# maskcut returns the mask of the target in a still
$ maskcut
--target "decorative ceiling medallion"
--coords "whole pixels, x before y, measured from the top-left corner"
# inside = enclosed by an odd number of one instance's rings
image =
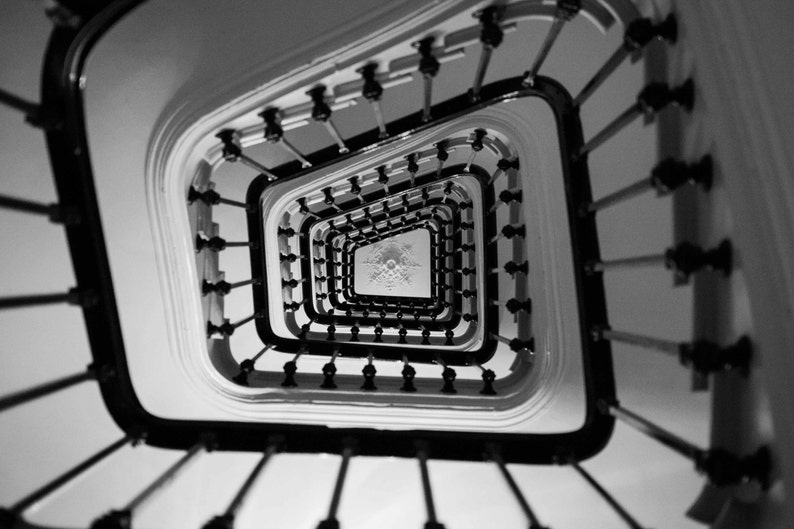
[[[404,297],[430,297],[430,236],[426,230],[416,230],[403,234],[397,235],[386,240],[356,249],[354,260],[355,282],[354,289],[358,294],[385,295]]]

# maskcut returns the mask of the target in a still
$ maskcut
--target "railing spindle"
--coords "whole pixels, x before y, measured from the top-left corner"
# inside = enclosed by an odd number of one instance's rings
[[[376,78],[377,63],[370,63],[357,70],[362,76],[364,83],[362,89],[362,95],[371,105],[376,118],[376,122],[379,130],[379,139],[388,138],[388,134],[380,105],[380,99],[383,93],[383,88]]]
[[[331,119],[331,109],[325,101],[325,95],[326,87],[323,85],[318,85],[307,92],[313,102],[313,106],[311,115],[314,120],[322,123],[329,134],[337,144],[339,153],[342,154],[349,152],[348,148],[345,144],[343,140]]]
[[[5,90],[0,89],[0,104],[16,110],[24,114],[27,122],[35,126],[40,126],[42,119],[42,107],[38,104],[26,100]]]
[[[490,369],[487,369],[479,363],[473,360],[471,364],[480,369],[481,373],[481,377],[483,381],[483,387],[479,393],[483,395],[496,395],[497,393],[494,388],[493,385],[496,379],[496,375],[494,371]]]
[[[652,118],[657,113],[671,103],[681,107],[688,111],[692,109],[694,102],[694,84],[690,78],[680,86],[670,89],[666,83],[652,83],[646,86],[637,97],[637,102],[622,113],[591,139],[582,146],[576,157],[581,157],[591,152],[609,139],[639,116],[644,115],[648,118]]]
[[[404,366],[401,373],[404,382],[400,389],[401,391],[408,392],[416,392],[417,390],[414,384],[414,380],[416,375],[416,370],[409,363],[406,356],[404,354],[403,359]],[[405,326],[400,325],[400,336],[401,338],[400,343],[405,343],[405,335],[407,332],[404,327]]]
[[[231,162],[240,162],[249,167],[265,175],[271,181],[277,180],[277,176],[272,173],[269,169],[254,160],[242,152],[242,147],[240,143],[240,135],[238,131],[230,129],[224,129],[215,135],[222,142],[223,146],[222,154],[225,160]]]
[[[320,387],[324,389],[336,389],[338,385],[334,382],[334,378],[337,371],[335,361],[340,352],[340,347],[334,347],[331,359],[322,368],[323,381]]]
[[[622,45],[617,49],[591,79],[574,99],[574,106],[581,106],[623,62],[629,55],[637,53],[654,39],[661,39],[674,44],[677,39],[677,23],[675,15],[671,14],[659,24],[654,24],[649,18],[639,18],[630,23],[625,32]]]
[[[539,70],[560,33],[565,24],[578,14],[581,8],[581,0],[557,0],[554,20],[534,62],[529,71],[525,72],[524,86],[532,86]]]
[[[0,398],[0,412],[4,411],[11,408],[68,388],[83,382],[97,378],[96,370],[93,366],[89,366],[85,371],[71,375],[5,396]]]
[[[30,509],[50,495],[77,478],[123,447],[135,441],[135,438],[129,435],[126,435],[60,475],[45,485],[21,499],[12,505],[9,510],[14,516],[19,517],[26,511]]]
[[[259,247],[258,243],[254,241],[228,241],[218,236],[207,238],[197,235],[195,241],[196,252],[200,252],[207,249],[213,252],[219,252],[232,247],[249,247],[255,249]]]
[[[153,498],[157,492],[171,482],[199,455],[201,451],[210,449],[210,441],[208,437],[193,445],[187,453],[171,466],[135,497],[125,506],[118,510],[113,510],[97,519],[91,524],[91,529],[127,529],[131,528],[133,515]]]
[[[513,261],[510,261],[505,264],[504,267],[499,267],[493,268],[488,272],[492,274],[499,273],[505,273],[509,274],[513,277],[516,273],[520,273],[526,275],[528,274],[529,266],[528,260],[521,263],[517,263]]]
[[[602,210],[621,202],[640,195],[652,189],[657,190],[657,196],[664,196],[674,191],[687,183],[701,187],[705,192],[710,189],[713,177],[713,166],[711,157],[706,155],[699,162],[692,164],[687,164],[672,158],[668,158],[659,163],[651,172],[650,177],[636,182],[625,187],[598,200],[583,204],[579,214],[584,215]]]
[[[571,460],[570,464],[598,493],[628,525],[632,529],[644,529],[611,495],[608,491],[601,486],[588,472],[575,461]]]
[[[207,295],[211,293],[214,293],[220,296],[225,296],[232,290],[239,287],[250,285],[261,285],[262,281],[261,278],[254,278],[233,283],[229,283],[224,280],[215,283],[211,283],[206,280],[202,280],[202,294]]]
[[[374,358],[372,350],[370,350],[368,356],[368,362],[362,370],[362,372],[364,379],[361,389],[367,391],[372,391],[377,390],[374,381],[377,372],[376,368],[373,363]]]
[[[490,239],[489,244],[493,244],[497,242],[501,239],[511,239],[516,236],[524,238],[526,234],[526,230],[525,225],[514,225],[508,224],[503,227],[500,233]]]
[[[423,95],[424,93],[422,116],[422,122],[429,122],[432,118],[430,112],[432,101],[432,93],[433,79],[438,73],[440,69],[440,62],[433,56],[432,47],[435,37],[430,36],[412,44],[418,51],[421,57],[420,58],[418,70],[423,76]]]
[[[488,214],[492,214],[498,210],[501,206],[505,204],[509,204],[513,202],[521,203],[523,199],[523,191],[519,188],[516,189],[504,190],[498,195],[498,199],[490,209],[489,208]]]
[[[246,498],[257,479],[266,465],[277,451],[277,446],[276,442],[271,442],[259,461],[252,470],[235,496],[230,503],[223,515],[216,516],[204,525],[202,529],[233,529],[235,519]]]
[[[289,153],[299,161],[304,169],[312,167],[312,165],[284,136],[284,132],[279,121],[279,109],[274,107],[267,107],[259,115],[265,123],[264,136],[269,143],[275,143],[280,145]]]
[[[623,408],[616,403],[608,403],[602,400],[597,403],[600,411],[609,414],[694,462],[697,471],[705,474],[711,483],[717,486],[728,486],[756,480],[765,490],[771,485],[771,455],[768,447],[763,446],[749,456],[738,456],[722,449],[704,450],[653,423],[635,413]]]
[[[250,212],[251,208],[245,203],[224,198],[213,189],[208,189],[202,193],[195,188],[191,187],[188,193],[188,203],[193,204],[197,199],[207,205],[214,205],[223,204],[245,209]]]
[[[437,160],[437,168],[435,178],[439,179],[441,175],[441,172],[445,163],[449,157],[449,154],[447,150],[447,141],[442,141],[435,144],[437,152],[436,156]]]
[[[80,223],[80,216],[76,211],[70,208],[65,208],[57,204],[46,204],[8,196],[0,195],[0,208],[27,213],[45,216],[53,223],[60,223],[70,226]]]
[[[98,303],[98,299],[94,292],[90,290],[83,290],[76,288],[72,288],[64,293],[39,294],[19,296],[12,296],[0,298],[0,310],[18,308],[30,306],[43,305],[62,303],[79,306],[83,308],[89,308],[94,306]]]
[[[305,350],[302,347],[295,355],[292,360],[287,361],[283,366],[283,370],[285,375],[285,379],[281,384],[282,387],[297,387],[298,385],[295,379],[295,376],[297,372],[297,360],[301,357]]]
[[[586,273],[591,274],[597,272],[641,266],[663,265],[667,268],[673,270],[677,276],[686,279],[692,274],[702,270],[719,271],[726,275],[730,275],[732,268],[732,246],[728,240],[724,240],[716,247],[705,251],[701,247],[684,242],[673,248],[667,249],[665,253],[640,256],[604,261],[588,261],[584,266]]]
[[[424,524],[424,529],[444,529],[443,524],[439,523],[437,518],[429,476],[428,465],[428,445],[423,441],[416,441],[416,455],[419,465],[424,497],[428,521]]]
[[[503,174],[506,174],[510,169],[515,170],[519,169],[520,165],[518,158],[511,160],[505,158],[501,158],[497,163],[497,169],[491,176],[487,184],[487,188],[493,185],[497,178]]]
[[[691,367],[697,372],[704,375],[735,369],[747,375],[752,359],[752,345],[750,339],[746,336],[739,338],[735,344],[723,347],[706,340],[699,340],[689,343],[682,343],[650,337],[602,327],[594,327],[590,333],[594,340],[607,340],[625,343],[663,352],[671,356],[677,357],[682,365],[686,367]]]
[[[491,339],[495,339],[509,346],[510,349],[514,352],[520,352],[526,350],[534,353],[535,344],[534,337],[527,340],[522,340],[518,338],[514,338],[510,339],[494,333],[490,333]]]
[[[220,334],[222,337],[227,338],[231,336],[237,328],[255,319],[263,317],[265,315],[263,311],[255,312],[249,316],[242,319],[236,322],[232,323],[227,319],[220,325],[216,325],[211,322],[208,322],[207,327],[207,334],[208,338],[216,334]]]
[[[474,14],[474,16],[479,18],[481,26],[480,40],[482,44],[481,53],[472,88],[469,91],[469,98],[474,102],[479,101],[481,88],[486,74],[493,50],[497,48],[501,43],[503,39],[503,32],[498,23],[498,21],[501,15],[500,8],[496,6],[489,6]]]
[[[496,447],[490,446],[488,452],[488,457],[496,464],[507,484],[528,520],[530,524],[529,529],[545,529],[531,508],[529,504],[512,475],[509,471],[501,455]]]
[[[483,140],[487,133],[486,129],[478,128],[473,131],[473,138],[471,141],[471,152],[468,159],[465,167],[465,171],[470,171],[473,162],[477,154],[482,151],[484,147]]]
[[[239,385],[248,386],[249,383],[248,378],[250,374],[254,371],[256,361],[272,347],[271,345],[267,345],[262,349],[252,358],[243,360],[240,364],[240,371],[237,376],[232,377],[232,380]]]
[[[346,440],[342,453],[342,459],[338,473],[328,513],[327,518],[319,523],[316,529],[339,529],[340,525],[336,517],[339,506],[341,500],[341,496],[350,460],[354,450],[352,440]]]

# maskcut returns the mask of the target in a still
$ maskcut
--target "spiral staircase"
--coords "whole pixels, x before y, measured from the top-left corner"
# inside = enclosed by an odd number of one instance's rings
[[[0,527],[403,527],[574,527],[787,527],[794,519],[787,492],[791,474],[790,373],[792,276],[787,268],[794,214],[784,122],[792,106],[781,102],[784,71],[784,6],[615,0],[294,3],[282,5],[66,0],[2,6],[9,45],[2,55],[4,188],[0,196],[7,252],[0,306],[7,344],[0,395]]]

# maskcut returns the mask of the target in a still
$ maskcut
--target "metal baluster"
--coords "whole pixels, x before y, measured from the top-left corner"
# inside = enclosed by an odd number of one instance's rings
[[[378,65],[374,63],[369,63],[356,71],[362,75],[364,83],[362,89],[362,96],[369,101],[371,105],[376,118],[377,125],[379,129],[379,139],[386,139],[388,135],[380,104],[380,99],[383,93],[383,86],[377,81],[375,72]]]
[[[495,373],[492,369],[487,369],[477,362],[472,360],[472,364],[480,370],[482,374],[483,386],[479,393],[483,395],[489,395],[489,396],[498,394],[493,387],[496,377]]]
[[[207,327],[207,337],[210,338],[216,334],[220,334],[222,337],[227,338],[231,336],[237,328],[253,320],[264,316],[264,312],[254,312],[253,314],[234,323],[230,323],[229,319],[224,319],[224,322],[220,325],[216,325],[211,322],[208,322]]]
[[[437,148],[437,153],[436,157],[438,161],[437,164],[437,169],[435,177],[438,180],[441,176],[441,172],[443,168],[444,164],[449,157],[449,153],[446,149],[447,145],[447,141],[442,141],[433,145]]]
[[[306,350],[302,347],[295,355],[292,360],[289,361],[284,364],[283,369],[285,374],[285,378],[281,385],[283,387],[297,387],[298,385],[294,378],[297,371],[297,361],[304,352]]]
[[[664,196],[687,184],[698,186],[706,192],[710,189],[713,178],[713,165],[711,156],[706,155],[698,162],[690,164],[670,158],[661,161],[651,172],[650,176],[627,186],[596,201],[583,204],[580,209],[580,215],[584,215],[605,209],[616,204],[644,193],[652,189],[657,190],[657,196]]]
[[[296,337],[301,341],[306,341],[307,337],[307,334],[311,329],[312,324],[317,322],[315,317],[308,322],[301,325],[301,330]],[[327,294],[318,294],[318,299],[326,299]]]
[[[456,371],[447,365],[439,355],[436,355],[436,362],[443,367],[442,376],[443,384],[441,392],[447,394],[456,394],[457,392],[454,386],[454,383],[456,379]]]
[[[404,157],[406,158],[407,164],[406,169],[409,173],[410,177],[409,179],[411,188],[415,188],[415,180],[416,174],[419,169],[418,160],[418,156],[415,152]]]
[[[93,365],[89,365],[85,371],[71,375],[24,390],[13,393],[0,398],[0,412],[51,394],[89,380],[100,378],[101,379],[111,376],[111,372],[107,370],[100,372],[98,377],[97,369]]]
[[[500,175],[505,174],[511,169],[518,170],[520,166],[519,157],[512,160],[509,160],[505,158],[501,158],[497,163],[497,169],[492,175],[489,180],[487,184],[488,187],[492,186],[496,180]]]
[[[771,455],[768,447],[762,446],[751,455],[739,456],[719,448],[704,450],[615,403],[609,403],[602,400],[597,403],[600,412],[609,414],[694,462],[697,471],[706,475],[711,483],[717,486],[729,486],[751,481],[758,482],[764,489],[768,489],[771,483]]]
[[[363,384],[360,389],[368,391],[378,390],[374,383],[374,381],[377,371],[373,363],[374,358],[372,350],[370,350],[368,356],[368,363],[364,367],[362,371],[364,378]]]
[[[521,203],[523,199],[523,191],[519,188],[515,188],[517,189],[504,190],[498,195],[498,199],[490,209],[489,208],[488,214],[491,214],[495,212],[504,204],[509,204],[513,202]]]
[[[401,372],[404,382],[400,389],[401,391],[408,392],[416,392],[417,390],[414,384],[414,380],[416,375],[416,370],[409,363],[406,355],[403,355],[403,360],[404,366]],[[400,325],[400,333],[401,339],[400,343],[404,343],[404,339],[406,331],[404,326]]]
[[[219,252],[231,247],[249,247],[255,249],[259,247],[258,243],[254,241],[242,241],[230,242],[218,236],[216,236],[209,238],[205,238],[200,235],[197,235],[195,240],[196,252],[200,252],[207,249],[213,252]]]
[[[222,153],[225,161],[235,162],[239,161],[251,168],[265,175],[269,181],[277,180],[278,177],[267,168],[249,157],[242,152],[242,148],[240,142],[240,135],[238,131],[230,129],[224,129],[215,136],[220,139],[223,145]]]
[[[307,200],[306,198],[301,198],[296,200],[299,205],[299,212],[317,219],[320,219],[320,216],[308,209]]]
[[[211,442],[210,438],[205,438],[196,444],[181,458],[156,479],[124,507],[118,510],[114,510],[94,521],[91,525],[91,529],[129,529],[132,524],[132,518],[134,514],[153,498],[156,492],[163,488],[175,478],[187,467],[188,463],[192,461],[204,450],[210,450]]]
[[[309,277],[303,277],[299,279],[281,279],[281,288],[298,288],[298,285],[305,282],[309,280]]]
[[[493,52],[501,43],[503,39],[503,31],[499,26],[498,22],[501,17],[501,9],[497,6],[489,6],[474,14],[475,17],[479,18],[481,25],[480,40],[482,44],[482,48],[480,57],[472,88],[469,91],[469,97],[472,102],[479,101],[483,81]]]
[[[591,152],[609,139],[639,116],[645,115],[647,119],[651,119],[658,112],[671,103],[690,111],[694,104],[694,85],[691,78],[681,85],[671,89],[666,83],[652,83],[646,86],[638,95],[637,102],[626,110],[581,147],[576,157],[581,157]]]
[[[686,279],[692,274],[701,270],[719,271],[728,276],[732,269],[732,248],[729,241],[724,240],[716,247],[705,251],[701,247],[685,242],[673,248],[667,249],[665,253],[648,255],[604,261],[591,261],[585,264],[585,272],[589,274],[610,270],[640,266],[664,264],[666,268],[673,270],[678,277]]]
[[[297,255],[293,253],[286,254],[280,253],[279,256],[279,261],[283,263],[285,262],[294,263],[300,260],[307,260],[309,256],[303,255]]]
[[[506,465],[497,448],[493,445],[488,448],[488,457],[496,464],[514,496],[518,502],[522,510],[530,523],[529,529],[545,529],[540,522],[524,496]]]
[[[211,283],[206,280],[202,280],[202,295],[207,295],[211,293],[215,293],[219,296],[225,296],[233,289],[244,286],[251,285],[261,285],[262,281],[261,278],[254,278],[247,280],[233,283],[229,283],[224,280],[215,283]]]
[[[195,188],[191,187],[188,193],[188,204],[193,204],[196,200],[203,202],[204,204],[212,206],[220,204],[228,205],[245,209],[250,212],[252,208],[247,203],[231,200],[224,198],[213,189],[208,189],[202,193]]]
[[[308,303],[309,299],[304,299],[300,301],[284,302],[284,310],[287,311],[295,312],[299,310],[301,306]],[[303,278],[300,282],[306,281],[308,278]],[[296,288],[289,284],[290,288]],[[297,281],[295,285],[297,287]]]
[[[462,318],[465,322],[469,323],[476,322],[478,321],[478,317],[477,314],[463,313]]]
[[[332,356],[328,363],[325,364],[322,369],[322,374],[324,379],[320,387],[324,389],[337,389],[337,384],[333,381],[337,370],[335,363],[336,358],[340,355],[340,347],[334,347]]]
[[[480,128],[473,130],[474,137],[471,142],[471,152],[468,159],[464,170],[468,172],[471,168],[471,164],[472,164],[478,152],[479,152],[484,148],[483,139],[487,134],[487,130]]]
[[[0,195],[0,208],[27,213],[45,216],[53,223],[60,223],[68,226],[77,225],[80,221],[80,216],[74,208],[65,208],[58,204],[45,204],[18,198]]]
[[[332,194],[332,187],[327,187],[322,190],[325,196],[324,201],[325,204],[330,206],[338,212],[342,211],[340,207],[335,203],[335,198]]]
[[[513,261],[510,261],[505,264],[504,267],[500,267],[492,268],[489,273],[493,274],[502,272],[507,273],[513,276],[517,273],[528,275],[529,265],[528,260],[518,264]]]
[[[376,171],[378,175],[378,181],[383,187],[384,191],[388,196],[389,192],[389,188],[388,184],[389,178],[386,173],[386,169],[385,165],[380,165],[382,166],[377,167]],[[388,216],[388,204],[384,201],[383,206],[384,213]]]
[[[280,124],[279,119],[280,112],[278,108],[270,107],[264,109],[259,115],[265,121],[264,136],[267,142],[281,145],[284,149],[301,162],[303,169],[308,168],[313,166],[291,143],[286,140],[283,129]]]
[[[535,342],[534,338],[530,338],[527,340],[521,340],[518,338],[514,338],[510,339],[491,332],[490,337],[508,345],[513,352],[520,352],[525,350],[533,353],[535,349]]]
[[[492,238],[489,242],[489,244],[495,243],[503,238],[510,239],[516,236],[523,238],[525,237],[526,233],[525,225],[507,225],[503,227],[500,233]]]
[[[421,57],[419,63],[418,71],[423,75],[423,92],[424,94],[422,116],[422,121],[427,122],[433,120],[430,112],[432,101],[432,91],[433,79],[438,73],[440,69],[440,62],[432,55],[432,45],[436,37],[430,36],[411,44],[418,50]]]
[[[533,86],[537,73],[544,62],[551,48],[555,42],[565,24],[578,14],[581,8],[581,0],[557,0],[554,20],[550,29],[532,66],[529,71],[525,72],[525,78],[522,83],[525,86]]]
[[[649,18],[640,18],[633,21],[627,27],[622,44],[610,57],[574,99],[574,106],[581,106],[622,63],[629,55],[638,53],[654,39],[664,40],[670,43],[676,43],[678,30],[675,15],[671,14],[659,24],[654,24]]]
[[[236,383],[243,386],[248,386],[248,378],[255,368],[255,364],[262,355],[272,348],[272,345],[267,345],[262,349],[252,358],[243,360],[240,364],[240,373],[231,379]]]
[[[590,332],[594,340],[605,340],[621,342],[663,352],[671,356],[677,357],[683,366],[692,368],[703,375],[735,369],[747,374],[752,358],[752,344],[748,336],[743,336],[735,343],[726,347],[722,347],[707,340],[698,340],[690,343],[684,342],[675,342],[622,331],[618,331],[604,327],[596,326]]]
[[[278,449],[278,440],[273,440],[250,473],[237,493],[227,508],[224,514],[214,517],[201,528],[203,529],[233,529],[234,525],[234,521],[246,498],[263,469]]]
[[[26,100],[5,90],[0,89],[0,104],[8,107],[23,113],[27,122],[32,124],[39,120],[41,113],[41,105]]]
[[[523,301],[519,301],[517,298],[512,298],[505,302],[497,300],[492,300],[491,305],[505,306],[510,313],[515,314],[520,311],[524,311],[528,313],[532,313],[532,300],[529,298]]]
[[[644,529],[601,485],[582,467],[576,462],[576,461],[572,460],[569,463],[598,493],[628,525],[632,529]]]
[[[347,439],[342,452],[342,459],[336,481],[328,513],[327,518],[319,523],[316,529],[339,529],[340,525],[336,517],[349,464],[350,459],[353,455],[354,447],[353,449],[354,441]]]
[[[96,306],[99,300],[96,294],[91,290],[87,290],[76,288],[72,288],[63,293],[38,294],[18,296],[12,296],[0,298],[0,310],[18,308],[30,306],[64,303],[79,306],[83,308],[90,308]]]
[[[347,179],[351,184],[350,190],[349,192],[357,197],[361,204],[365,204],[366,202],[362,195],[362,189],[358,182],[358,176],[354,176]]]
[[[423,441],[415,441],[416,451],[416,456],[419,463],[422,484],[428,521],[424,524],[424,529],[444,529],[444,525],[438,522],[432,492],[429,476],[427,460],[428,460],[428,445]]]
[[[19,522],[24,512],[34,507],[49,496],[81,476],[89,470],[117,451],[121,448],[136,441],[134,437],[126,434],[125,436],[92,455],[88,458],[60,475],[43,486],[13,504],[8,510],[12,517]],[[2,509],[0,509],[0,515],[2,515]]]
[[[313,106],[311,115],[314,120],[323,123],[329,134],[338,145],[338,149],[340,154],[348,153],[349,151],[331,119],[331,110],[325,101],[325,95],[326,87],[323,85],[318,85],[307,92],[313,102]]]

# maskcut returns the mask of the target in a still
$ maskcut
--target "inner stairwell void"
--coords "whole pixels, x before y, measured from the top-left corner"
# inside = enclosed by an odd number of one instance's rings
[[[753,54],[712,66],[718,35],[741,26],[734,3],[718,8],[622,0],[328,4],[263,6],[126,0],[108,3],[68,1],[9,7],[9,34],[26,44],[2,53],[3,153],[9,160],[0,202],[8,247],[0,318],[8,340],[0,394],[0,527],[322,527],[575,527],[783,527],[793,518],[787,497],[790,392],[775,369],[788,365],[774,346],[791,338],[783,325],[769,326],[769,307],[785,307],[791,274],[775,259],[759,264],[761,253],[786,254],[786,185],[781,186],[774,218],[746,207],[733,176],[744,154],[726,131],[711,128],[727,110],[715,103],[720,77]],[[758,137],[775,130],[767,93],[759,91]],[[777,137],[748,144],[785,168]],[[749,237],[741,221],[754,218],[769,237]],[[700,34],[711,15],[716,27],[712,41]],[[748,112],[737,104],[733,120]]]

